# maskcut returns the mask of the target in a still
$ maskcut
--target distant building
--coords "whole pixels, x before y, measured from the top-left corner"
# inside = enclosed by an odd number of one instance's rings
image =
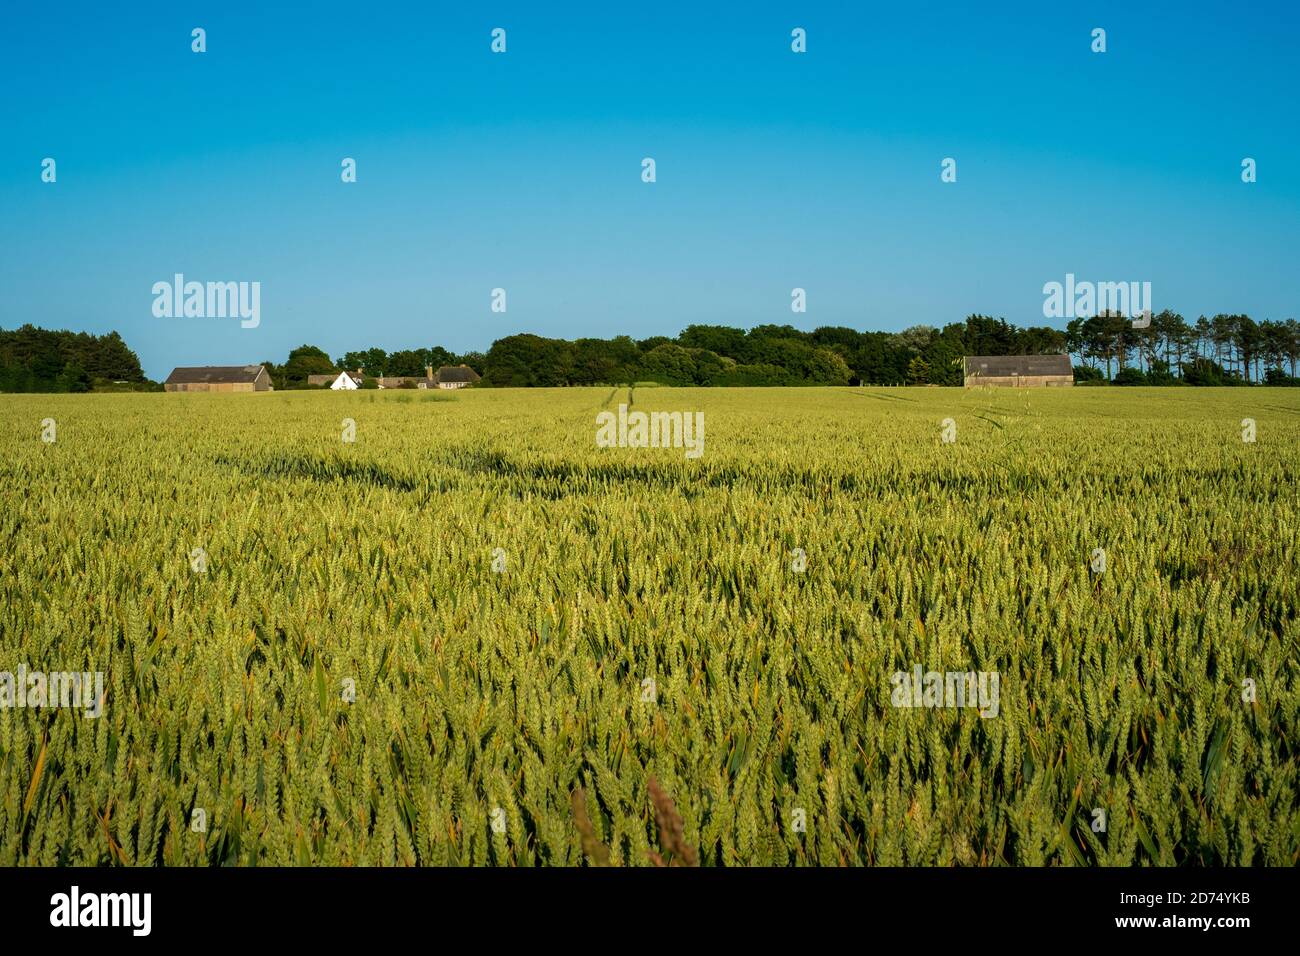
[[[431,366],[426,366],[424,377],[416,376],[390,376],[380,377],[376,379],[379,388],[384,389],[409,388],[424,388],[431,387],[433,380],[433,371]]]
[[[337,377],[328,387],[332,390],[357,390],[360,386],[360,382],[358,378],[354,378],[352,374],[347,372],[340,372]]]
[[[985,386],[1016,387],[1072,386],[1074,382],[1071,362],[1069,354],[1048,355],[992,356],[967,356],[964,360],[964,383],[966,387]]]
[[[325,374],[308,374],[307,379],[308,386],[335,388],[337,383],[339,389],[348,389],[347,384],[339,384],[342,376],[347,376],[354,384],[357,389],[362,386],[364,379],[361,368],[353,372],[333,372]]]
[[[273,390],[270,377],[263,365],[221,366],[176,367],[164,382],[166,392],[260,392]]]
[[[440,367],[436,374],[431,366],[426,366],[424,376],[375,376],[371,378],[379,389],[428,389],[437,388],[450,389],[461,388],[478,382],[481,378],[474,370],[465,365]],[[308,385],[336,387],[343,375],[349,376],[358,388],[362,387],[364,380],[361,368],[354,372],[334,373],[326,375],[308,375]],[[341,384],[338,388],[347,390],[347,384]]]
[[[431,376],[436,387],[442,389],[458,389],[477,383],[482,378],[473,369],[462,364],[454,367],[448,366],[440,367],[435,375]]]

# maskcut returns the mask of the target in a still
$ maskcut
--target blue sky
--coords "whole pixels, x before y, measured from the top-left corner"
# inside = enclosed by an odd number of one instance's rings
[[[576,4],[316,4],[301,9],[223,2],[11,6],[0,41],[0,324],[121,332],[154,379],[178,365],[283,360],[290,348],[308,341],[335,355],[359,347],[481,349],[520,330],[561,337],[672,334],[690,323],[832,325],[891,330],[957,321],[976,311],[1040,325],[1045,281],[1152,281],[1154,306],[1196,314],[1243,310],[1257,319],[1296,317],[1300,275],[1296,262],[1300,11],[1292,3],[1003,3],[995,13],[961,2],[870,8],[860,3]],[[151,286],[180,271],[193,280],[261,282],[261,326],[247,330],[231,319],[154,318]],[[1242,157],[1257,159],[1258,183],[1241,183]],[[807,289],[807,313],[790,312],[790,289]],[[808,53],[790,52],[792,28],[807,29]],[[341,158],[356,158],[358,182],[340,182]],[[508,312],[489,311],[492,288],[507,289]],[[507,53],[490,52],[492,28],[507,29]],[[207,29],[207,53],[191,52],[191,28]],[[1107,53],[1090,52],[1092,28],[1107,30]],[[957,183],[939,181],[944,157],[957,159]],[[41,182],[42,158],[56,158],[57,183]],[[641,182],[641,159],[655,158],[658,182]]]

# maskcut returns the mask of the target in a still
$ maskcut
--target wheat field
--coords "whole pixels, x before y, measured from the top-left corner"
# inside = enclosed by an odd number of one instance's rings
[[[647,865],[661,846],[649,778],[671,797],[701,865],[1295,865],[1300,858],[1298,782],[1300,587],[1300,396],[1286,389],[604,389],[4,397],[0,501],[0,671],[103,672],[102,715],[33,705],[0,709],[0,864]],[[597,448],[596,414],[630,401],[632,409],[705,413],[705,452],[696,460],[673,448]],[[893,675],[915,669],[997,674],[996,715],[965,707],[897,707],[891,697]]]

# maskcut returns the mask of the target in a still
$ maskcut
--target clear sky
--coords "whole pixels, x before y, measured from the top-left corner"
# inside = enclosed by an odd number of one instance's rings
[[[318,3],[293,12],[269,3],[9,4],[0,34],[0,324],[121,332],[154,379],[178,365],[282,361],[290,348],[309,341],[333,355],[362,347],[480,349],[514,331],[566,337],[673,334],[689,323],[831,325],[887,330],[957,321],[976,311],[1041,325],[1045,281],[1151,281],[1154,307],[1196,314],[1243,310],[1256,319],[1296,317],[1300,280],[1295,244],[1300,221],[1300,14],[1295,3],[826,3],[440,4]],[[194,280],[261,282],[261,326],[247,330],[231,319],[155,318],[151,287],[179,272]],[[791,313],[790,289],[807,289],[807,313]],[[357,183],[340,182],[342,158],[356,158]],[[490,311],[492,288],[507,289],[507,313]],[[791,52],[792,28],[807,29],[807,53]],[[1242,158],[1258,161],[1258,182],[1241,182]],[[191,52],[192,28],[207,30],[207,53]],[[656,159],[657,183],[641,182],[642,158]],[[506,29],[507,53],[490,52],[494,27]],[[957,160],[957,182],[940,182],[940,162]],[[41,182],[43,158],[57,160],[57,182]],[[1106,29],[1106,53],[1091,52],[1093,27]]]

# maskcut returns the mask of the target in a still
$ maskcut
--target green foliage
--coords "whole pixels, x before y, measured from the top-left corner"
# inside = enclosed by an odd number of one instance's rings
[[[146,383],[137,357],[115,331],[102,336],[83,333],[43,330],[29,324],[12,331],[0,330],[0,392],[55,392],[88,391],[93,381]]]
[[[91,380],[89,374],[74,360],[67,363],[56,380],[56,392],[83,393],[91,390]]]
[[[1189,365],[1184,374],[1184,380],[1190,385],[1215,387],[1233,384],[1222,368],[1210,359],[1198,358]]]
[[[372,348],[367,350],[347,352],[337,361],[336,366],[340,371],[345,370],[355,373],[359,369],[363,370],[365,376],[382,376],[388,373],[388,357],[385,350],[378,348]]]
[[[506,336],[494,342],[486,357],[487,370],[482,383],[487,386],[512,387],[560,386],[568,384],[574,362],[573,345],[563,340],[545,338],[530,334]]]
[[[736,390],[636,389],[637,410],[704,410],[708,450],[690,462],[678,450],[594,448],[594,413],[626,389],[466,390],[443,402],[386,392],[235,395],[12,396],[1,429],[0,669],[103,670],[106,708],[97,720],[69,710],[0,709],[0,865],[580,865],[584,859],[627,866],[670,855],[650,777],[674,803],[673,833],[707,865],[1278,865],[1300,862],[1297,731],[1300,726],[1300,554],[1295,545],[1300,404],[1292,390]],[[1001,713],[891,707],[891,673],[913,667],[999,673]],[[186,555],[197,546],[209,554],[206,574],[193,572]],[[959,423],[957,444],[939,443],[942,418]],[[43,418],[58,420],[57,444],[38,440]],[[1241,418],[1258,421],[1257,443],[1240,441]],[[356,443],[339,442],[341,418],[357,421]],[[1109,553],[1105,574],[1088,569],[1093,547]],[[581,787],[588,833],[580,832],[572,795]],[[207,833],[190,830],[192,809],[207,811]],[[1092,807],[1106,810],[1107,831],[1092,832]],[[806,551],[806,570],[792,571],[792,549]],[[509,560],[504,574],[491,569],[495,547]],[[794,809],[805,810],[807,832],[792,829]]]
[[[384,369],[385,376],[402,377],[420,377],[425,375],[426,369],[430,362],[427,350],[418,349],[416,350],[402,350],[391,353],[388,358],[388,362]],[[446,364],[440,361],[437,365]]]
[[[1139,369],[1131,367],[1127,367],[1120,370],[1112,380],[1112,384],[1120,386],[1133,386],[1149,384],[1147,380],[1147,376]]]
[[[1145,373],[1145,383],[1152,386],[1171,386],[1184,384],[1182,380],[1174,374],[1168,362],[1158,359],[1151,362],[1149,367]]]
[[[308,376],[320,374],[332,374],[337,372],[332,362],[324,351],[314,346],[303,345],[291,351],[285,364],[278,369],[280,379],[276,384],[276,388],[306,388]]]
[[[638,365],[639,377],[661,384],[682,386],[695,384],[696,374],[696,366],[695,355],[692,351],[672,343],[665,343],[647,352],[642,356]]]
[[[792,384],[792,376],[783,368],[770,364],[747,364],[736,365],[720,373],[711,384],[718,386],[743,387],[759,387],[782,386]]]

